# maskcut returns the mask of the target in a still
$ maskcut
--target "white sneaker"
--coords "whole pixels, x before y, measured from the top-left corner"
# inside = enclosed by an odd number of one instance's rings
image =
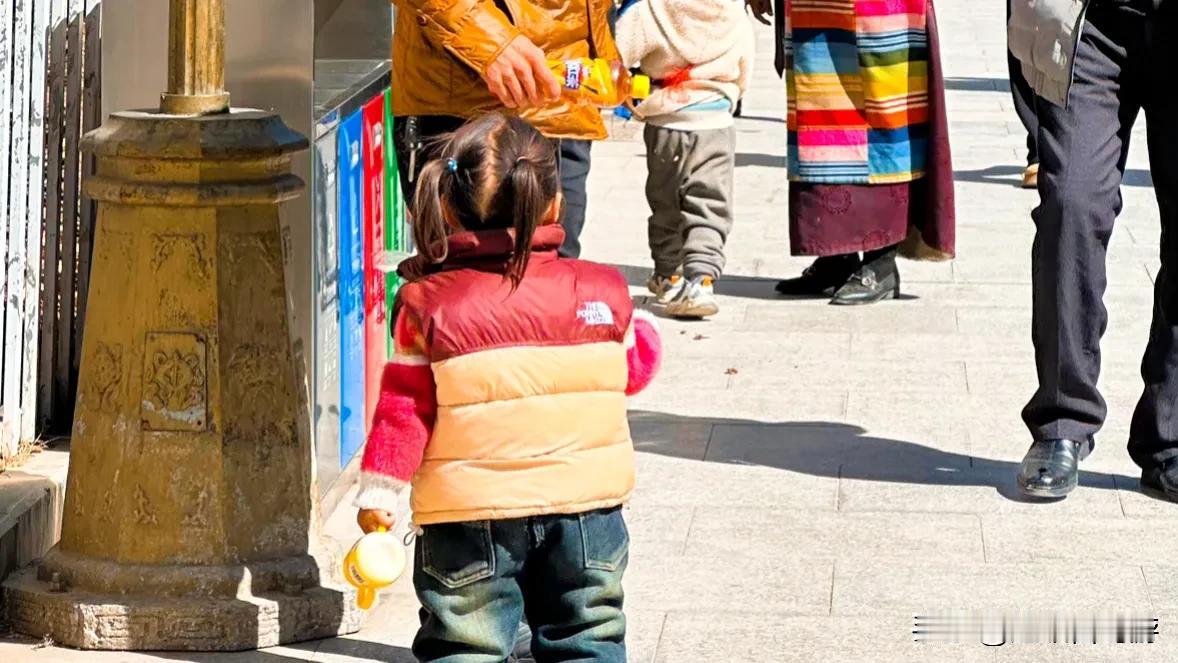
[[[648,279],[647,287],[650,292],[655,295],[659,304],[665,305],[677,296],[684,286],[686,282],[681,275],[676,274],[668,277],[655,273]]]
[[[696,277],[689,280],[684,280],[684,284],[679,290],[675,296],[667,301],[665,310],[667,314],[674,317],[689,318],[703,318],[712,316],[718,313],[719,309],[714,290],[712,277]]]

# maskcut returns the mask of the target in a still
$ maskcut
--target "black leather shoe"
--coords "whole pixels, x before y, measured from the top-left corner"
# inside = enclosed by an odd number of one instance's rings
[[[890,261],[883,259],[860,267],[835,293],[830,303],[834,305],[863,305],[872,304],[887,299],[897,299],[900,295],[900,276],[893,257]]]
[[[1056,498],[1065,496],[1078,486],[1079,462],[1088,456],[1092,448],[1091,441],[1078,442],[1066,439],[1035,441],[1027,453],[1021,465],[1017,480],[1020,491],[1028,497],[1047,498]]]
[[[1178,503],[1178,462],[1173,460],[1159,467],[1143,470],[1140,481],[1141,491],[1148,496],[1161,500]]]
[[[860,266],[861,262],[857,254],[820,257],[804,270],[801,276],[778,282],[775,289],[780,294],[788,296],[807,297],[818,297],[827,295],[830,291],[843,285]]]

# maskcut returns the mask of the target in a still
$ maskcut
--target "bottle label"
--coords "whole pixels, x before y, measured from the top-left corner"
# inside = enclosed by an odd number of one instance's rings
[[[566,89],[573,90],[577,90],[581,87],[582,75],[582,63],[577,60],[571,60],[566,62],[566,72],[564,85]]]

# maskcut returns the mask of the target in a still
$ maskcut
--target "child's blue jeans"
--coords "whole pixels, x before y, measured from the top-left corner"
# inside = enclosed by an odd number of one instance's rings
[[[538,663],[577,661],[603,663],[626,663],[622,578],[628,559],[629,538],[620,507],[571,515],[555,515],[492,521],[479,521],[425,526],[416,544],[414,583],[421,605],[421,626],[412,649],[419,661],[454,663],[503,663],[513,651],[519,624],[525,615],[532,629],[532,655]]]

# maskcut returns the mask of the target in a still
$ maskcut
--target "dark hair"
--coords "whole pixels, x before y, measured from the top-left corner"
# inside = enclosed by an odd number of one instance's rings
[[[470,121],[452,134],[442,137],[436,158],[426,164],[420,172],[411,212],[414,236],[418,251],[433,263],[443,262],[447,255],[446,237],[449,233],[448,217],[466,231],[514,229],[514,249],[505,273],[515,289],[522,279],[530,257],[532,238],[559,191],[555,146],[525,121],[499,113],[490,113]]]

